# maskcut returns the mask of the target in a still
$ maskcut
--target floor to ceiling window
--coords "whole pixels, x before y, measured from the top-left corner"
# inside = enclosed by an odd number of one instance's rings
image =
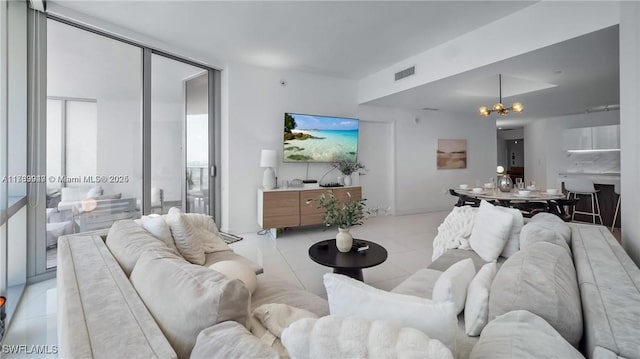
[[[184,208],[186,212],[209,213],[209,161],[208,72],[200,68],[158,55],[152,55],[151,128],[151,183],[152,189],[151,208],[154,213],[166,213],[170,207]]]
[[[49,19],[47,23],[47,174],[46,226],[47,268],[55,266],[57,239],[62,235],[108,228],[115,220],[140,217],[139,204],[142,198],[142,50],[138,47],[86,31]]]
[[[46,154],[46,206],[41,209],[46,212],[43,244],[46,248],[46,268],[56,267],[57,239],[63,235],[109,228],[115,221],[152,213],[167,213],[172,206],[186,211],[213,214],[215,194],[209,191],[214,157],[212,135],[212,85],[214,70],[132,43],[52,18],[46,21],[47,33],[47,51]]]

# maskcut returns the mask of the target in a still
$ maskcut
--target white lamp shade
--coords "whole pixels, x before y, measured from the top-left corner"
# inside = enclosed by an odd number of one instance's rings
[[[277,151],[273,150],[271,150],[263,149],[261,152],[260,167],[277,167]]]

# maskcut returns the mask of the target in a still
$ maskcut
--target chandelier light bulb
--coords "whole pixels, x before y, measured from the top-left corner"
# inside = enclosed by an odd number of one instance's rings
[[[519,113],[523,111],[523,105],[521,103],[517,102],[513,104],[512,107],[513,112]]]
[[[494,111],[498,111],[499,112],[503,110],[504,108],[503,104],[501,103],[496,103],[495,105],[494,103],[493,109]]]
[[[482,116],[489,116],[491,111],[490,111],[488,107],[484,106],[483,106],[479,108],[479,111]]]

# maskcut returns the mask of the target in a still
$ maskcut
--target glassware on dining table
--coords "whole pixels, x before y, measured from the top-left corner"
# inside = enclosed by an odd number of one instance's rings
[[[524,185],[523,180],[522,178],[516,178],[516,187],[519,189],[524,189]]]

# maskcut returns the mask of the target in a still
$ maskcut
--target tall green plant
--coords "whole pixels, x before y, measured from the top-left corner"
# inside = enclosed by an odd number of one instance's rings
[[[320,195],[317,200],[308,200],[306,203],[310,205],[317,201],[318,207],[324,210],[322,221],[327,226],[331,226],[335,225],[341,228],[349,228],[356,225],[362,225],[364,221],[365,215],[369,213],[365,208],[365,199],[354,200],[349,192],[346,193],[348,198],[345,203],[341,203],[334,195],[332,192],[328,191],[328,193]]]

